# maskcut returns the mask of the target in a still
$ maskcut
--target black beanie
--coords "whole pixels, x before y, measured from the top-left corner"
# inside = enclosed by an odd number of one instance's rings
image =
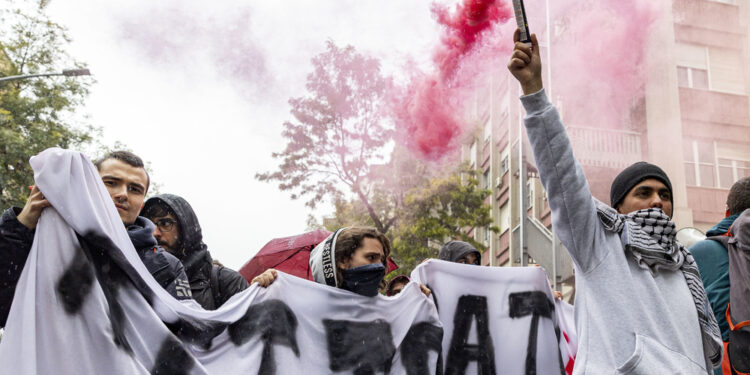
[[[616,208],[617,205],[621,203],[630,190],[638,184],[643,181],[650,178],[656,179],[664,183],[669,190],[671,196],[673,195],[671,183],[665,172],[658,166],[642,161],[633,164],[621,172],[614,180],[611,186],[610,193],[611,207]]]

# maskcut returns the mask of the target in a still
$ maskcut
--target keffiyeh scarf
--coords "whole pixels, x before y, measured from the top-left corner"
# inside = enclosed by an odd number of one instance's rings
[[[714,368],[720,366],[723,345],[719,328],[707,298],[697,266],[690,252],[679,242],[675,240],[676,230],[674,222],[659,208],[649,208],[622,215],[610,216],[613,230],[620,233],[626,252],[630,254],[641,268],[649,270],[652,274],[656,274],[659,270],[682,271],[695,304],[701,329],[701,334],[705,355]]]

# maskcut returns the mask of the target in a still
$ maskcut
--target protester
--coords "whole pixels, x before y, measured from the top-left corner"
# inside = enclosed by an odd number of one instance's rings
[[[384,282],[385,272],[387,268],[387,259],[390,254],[390,242],[387,237],[374,228],[370,227],[359,227],[353,226],[339,229],[330,235],[312,250],[309,262],[311,272],[315,281],[322,284],[351,291],[364,296],[373,297],[378,294],[378,290],[385,287]],[[254,278],[251,283],[258,282],[260,286],[266,287],[274,281],[277,276],[275,269],[269,269]],[[420,288],[425,295],[429,296],[431,291],[420,283]]]
[[[134,154],[126,151],[115,151],[94,162],[134,246],[145,266],[161,286],[177,299],[191,299],[188,280],[183,267],[179,260],[159,247],[153,235],[155,226],[147,219],[138,215],[145,198],[150,182],[142,160]],[[5,326],[17,284],[31,249],[36,226],[43,210],[51,205],[35,185],[24,208],[12,207],[5,211],[0,219],[0,326]]]
[[[233,295],[240,292],[248,287],[247,281],[237,272],[221,265],[214,265],[207,247],[202,238],[202,230],[194,211],[187,201],[182,197],[171,194],[163,194],[148,198],[140,214],[152,221],[156,227],[153,233],[159,245],[176,257],[183,263],[190,285],[193,298],[204,308],[208,310],[216,309],[229,299]]]
[[[449,241],[441,248],[438,255],[438,259],[457,263],[475,265],[480,265],[481,257],[481,253],[472,245],[463,241]]]
[[[386,288],[386,296],[394,296],[400,293],[404,287],[408,284],[410,280],[408,276],[404,275],[398,275],[391,280],[388,284]]]
[[[726,317],[726,312],[730,299],[729,255],[727,249],[721,242],[711,239],[707,239],[695,243],[689,248],[699,268],[701,277],[709,300],[720,329],[723,341],[728,343],[730,329]],[[743,211],[750,208],[750,177],[746,177],[734,183],[729,192],[726,203],[726,217],[706,232],[707,237],[727,236],[732,225]],[[722,374],[722,369],[715,369],[713,374],[718,375]]]
[[[581,167],[574,157],[572,148],[559,114],[546,97],[542,81],[540,50],[536,37],[532,34],[532,45],[520,43],[518,30],[514,37],[516,44],[507,67],[520,83],[524,94],[521,99],[527,114],[524,121],[542,182],[547,193],[555,231],[569,252],[576,266],[576,325],[580,343],[574,370],[574,374],[596,374],[613,373],[644,374],[678,373],[683,374],[710,374],[721,362],[722,348],[720,332],[706,296],[695,262],[689,252],[675,240],[675,227],[672,221],[672,188],[667,176],[659,167],[646,163],[637,163],[623,170],[612,183],[610,207],[593,198]]]

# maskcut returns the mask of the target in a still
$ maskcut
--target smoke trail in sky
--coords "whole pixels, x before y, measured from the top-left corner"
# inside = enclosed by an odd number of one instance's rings
[[[438,71],[429,73],[413,70],[410,82],[394,96],[393,108],[395,115],[399,140],[417,154],[429,160],[437,160],[456,148],[458,139],[462,129],[459,117],[461,105],[469,94],[474,80],[461,74],[467,57],[474,56],[477,46],[482,45],[483,36],[497,24],[512,18],[512,7],[495,0],[464,0],[452,13],[445,6],[433,5],[432,11],[438,23],[444,27],[439,46],[434,51],[433,60]]]
[[[133,47],[137,54],[155,64],[162,64],[171,71],[184,70],[189,74],[191,70],[202,64],[206,65],[220,77],[231,80],[239,89],[260,92],[270,78],[265,57],[252,27],[252,15],[249,9],[240,7],[234,9],[231,13],[214,9],[213,13],[192,9],[187,4],[166,4],[150,6],[146,9],[139,8],[122,15],[117,19],[121,39]]]
[[[644,55],[650,29],[659,16],[658,6],[646,0],[621,1],[617,0],[584,0],[573,2],[550,2],[552,61],[555,96],[564,98],[566,111],[579,126],[591,126],[620,127],[633,102],[642,92],[646,77]],[[412,71],[410,80],[395,97],[393,107],[398,129],[399,141],[423,159],[435,161],[455,154],[463,135],[474,130],[471,124],[467,124],[463,115],[477,85],[484,84],[499,66],[504,66],[513,47],[512,34],[515,28],[510,0],[465,0],[451,13],[446,7],[434,6],[433,13],[438,23],[443,26],[443,34],[433,56],[436,72]],[[546,2],[542,0],[526,0],[526,7],[532,33],[536,31],[544,49],[547,42],[546,23]]]

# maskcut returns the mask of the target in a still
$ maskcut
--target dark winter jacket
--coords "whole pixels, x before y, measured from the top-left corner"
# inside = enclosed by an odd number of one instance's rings
[[[470,253],[475,253],[478,260],[482,259],[481,258],[481,254],[475,247],[470,244],[466,242],[460,241],[449,241],[443,246],[439,252],[438,259],[452,262],[456,262],[465,256]]]
[[[186,273],[190,283],[193,299],[206,309],[211,310],[218,308],[232,296],[248,287],[247,281],[237,272],[225,267],[214,265],[210,254],[202,239],[202,231],[196,215],[189,203],[181,197],[171,194],[162,194],[153,197],[146,201],[142,212],[146,212],[151,205],[160,203],[170,207],[178,223],[179,231],[179,237],[178,250],[173,253],[184,263]]]
[[[17,220],[17,215],[22,211],[17,206],[5,211],[0,218],[0,326],[5,326],[17,284],[33,243],[34,231],[27,228]],[[190,299],[190,294],[183,265],[176,258],[157,246],[156,241],[153,237],[154,225],[148,220],[139,216],[135,223],[127,228],[129,236],[140,257],[149,271],[159,283],[163,287],[173,296],[178,299]]]
[[[697,264],[706,292],[708,298],[722,334],[722,339],[728,342],[729,326],[725,316],[726,309],[730,299],[729,258],[727,249],[719,242],[707,239],[707,240],[698,241],[689,248]],[[724,219],[706,232],[707,237],[718,236],[726,234],[732,224],[739,215],[732,215]]]

